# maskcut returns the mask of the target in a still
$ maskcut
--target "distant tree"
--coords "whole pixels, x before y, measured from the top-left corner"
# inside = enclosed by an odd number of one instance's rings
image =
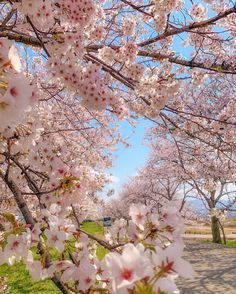
[[[221,212],[233,211],[236,200],[235,192],[236,194],[236,168],[235,155],[229,148],[223,152],[216,152],[212,147],[190,141],[183,140],[182,138],[176,136],[174,140],[165,140],[160,144],[158,143],[153,145],[152,161],[155,162],[157,167],[166,163],[171,164],[172,168],[178,173],[179,178],[186,187],[186,196],[190,199],[196,199],[200,200],[211,217],[211,222],[213,242],[217,243],[221,243],[220,228],[220,218]]]

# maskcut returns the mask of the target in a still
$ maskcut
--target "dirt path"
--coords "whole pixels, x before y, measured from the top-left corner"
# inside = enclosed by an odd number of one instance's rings
[[[181,294],[226,294],[236,294],[236,248],[227,248],[221,245],[204,243],[200,240],[195,240],[191,239],[185,241],[186,246],[185,253],[185,258],[191,262],[196,272],[195,278],[191,280],[180,280],[178,284]]]

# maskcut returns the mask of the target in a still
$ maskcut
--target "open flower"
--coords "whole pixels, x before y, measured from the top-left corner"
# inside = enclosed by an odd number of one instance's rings
[[[26,263],[27,269],[28,269],[31,276],[34,281],[38,281],[46,278],[47,276],[48,278],[47,270],[43,268],[42,263],[38,260],[34,260],[36,261],[31,260]]]
[[[4,83],[6,84],[3,95],[2,96],[0,92],[0,131],[3,131],[6,127],[10,126],[14,126],[21,122],[24,118],[26,114],[30,110],[32,105],[37,101],[36,89],[34,86],[30,85],[28,80],[23,74],[19,73],[6,74]]]
[[[158,266],[160,270],[164,277],[167,274],[177,274],[183,277],[190,278],[194,275],[194,271],[190,263],[181,258],[183,251],[184,246],[183,243],[177,243],[177,242],[172,244],[165,249],[160,248],[162,247],[157,246],[156,248],[156,252],[153,256],[153,260],[154,266]]]
[[[19,72],[20,70],[21,64],[20,60],[19,55],[13,41],[10,40],[6,38],[0,38],[0,68],[3,67],[7,67],[15,70]]]
[[[71,265],[72,267],[72,263],[68,260],[63,260],[54,262],[53,263],[47,270],[49,275],[50,276],[52,277],[55,272],[58,272],[63,271],[70,267]]]
[[[61,281],[66,282],[70,281],[70,280],[79,282],[77,286],[78,290],[86,291],[87,290],[92,286],[95,280],[97,271],[94,265],[91,264],[89,260],[85,258],[86,259],[81,259],[79,263],[77,265],[71,264],[71,266],[68,266],[61,276]]]
[[[146,218],[148,211],[149,213],[149,208],[147,206],[139,204],[140,205],[133,204],[130,208],[129,214],[133,222],[141,229],[143,229],[146,221],[147,220]]]
[[[27,242],[27,240],[22,235],[18,236],[12,234],[8,236],[7,240],[7,244],[5,248],[4,247],[3,257],[7,263],[8,262],[11,266],[17,259],[17,261],[21,259],[26,257],[28,253]]]
[[[114,253],[110,253],[105,256],[104,262],[108,272],[110,274],[112,281],[112,285],[114,293],[121,293],[123,294],[128,293],[128,289],[132,289],[135,283],[140,280],[151,275],[152,271],[148,260],[145,255],[142,255],[139,249],[132,244],[127,244],[124,248],[122,254]]]
[[[54,228],[54,229],[49,230],[47,229],[45,230],[45,234],[47,238],[47,242],[48,246],[53,247],[55,247],[58,251],[62,252],[64,249],[64,242],[66,239],[66,235],[64,231],[60,231]]]
[[[40,239],[40,237],[41,231],[39,222],[38,224],[37,222],[34,226],[34,227],[31,232],[31,238],[32,242],[37,241],[41,240]]]
[[[176,294],[180,293],[174,281],[174,277],[173,276],[169,276],[167,277],[166,277],[159,279],[158,280],[155,284],[154,286],[154,290],[158,292],[156,293],[169,293]]]

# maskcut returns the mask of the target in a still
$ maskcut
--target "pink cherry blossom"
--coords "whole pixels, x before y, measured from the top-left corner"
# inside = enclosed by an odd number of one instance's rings
[[[145,223],[147,220],[147,215],[149,211],[149,208],[147,206],[143,205],[138,206],[133,204],[133,205],[130,206],[129,214],[133,222],[141,228],[143,228]]]
[[[61,231],[56,230],[58,229],[53,229],[49,230],[47,229],[45,230],[45,234],[47,238],[47,243],[49,247],[54,247],[60,252],[62,252],[64,249],[64,241],[66,240],[66,236],[65,232]]]
[[[180,243],[173,243],[165,249],[158,247],[155,248],[156,252],[153,256],[153,263],[162,271],[169,274],[171,273],[173,274],[177,274],[184,277],[188,278],[192,278],[194,274],[192,267],[188,262],[181,258],[181,257],[183,253],[183,249],[184,245]]]
[[[128,289],[132,289],[137,281],[150,276],[152,272],[150,265],[146,257],[141,255],[140,251],[132,244],[127,244],[123,250],[122,255],[115,253],[110,253],[105,257],[104,261],[106,265],[107,269],[110,274],[112,278],[112,284],[114,293],[128,293]]]

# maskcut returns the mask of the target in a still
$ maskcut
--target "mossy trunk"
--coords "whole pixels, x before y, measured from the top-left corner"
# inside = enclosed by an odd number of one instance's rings
[[[211,219],[211,225],[212,235],[212,239],[213,243],[222,243],[220,232],[220,227],[218,219],[216,216],[212,216]]]

